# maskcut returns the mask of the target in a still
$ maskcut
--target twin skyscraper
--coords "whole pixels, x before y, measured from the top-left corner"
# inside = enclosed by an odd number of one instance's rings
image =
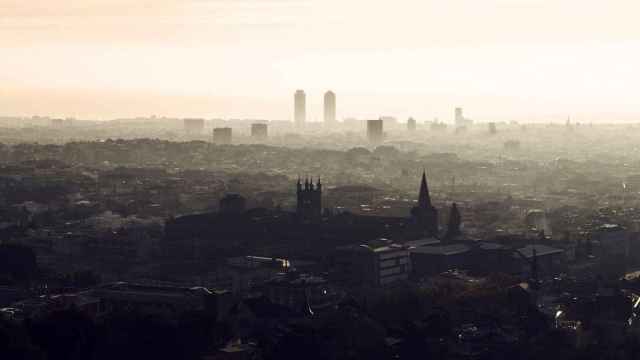
[[[302,90],[297,90],[294,95],[294,121],[297,126],[303,126],[306,121],[306,93]],[[336,120],[336,95],[331,91],[327,91],[324,95],[324,124],[333,124]]]

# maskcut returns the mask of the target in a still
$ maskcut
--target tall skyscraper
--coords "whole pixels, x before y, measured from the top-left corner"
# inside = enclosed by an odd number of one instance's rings
[[[407,120],[407,129],[410,131],[415,131],[416,129],[417,123],[415,119],[411,117]]]
[[[455,112],[454,123],[456,127],[464,127],[473,125],[473,120],[464,117],[463,113],[463,109],[459,107],[457,107],[456,109],[455,107]]]
[[[336,98],[335,94],[331,91],[327,91],[324,95],[324,120],[325,124],[330,124],[335,123],[336,119]]]
[[[454,122],[456,126],[464,126],[464,120],[463,109],[459,107],[458,107],[456,108],[455,109],[455,113]]]
[[[296,90],[294,97],[294,121],[297,126],[303,126],[306,120],[306,93],[302,90]]]

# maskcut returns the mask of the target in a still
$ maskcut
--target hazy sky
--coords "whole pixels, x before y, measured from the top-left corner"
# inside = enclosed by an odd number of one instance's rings
[[[100,118],[147,115],[292,119],[292,95],[297,88],[306,89],[310,118],[320,120],[322,92],[332,88],[338,96],[338,116],[375,117],[382,115],[451,120],[454,106],[464,106],[468,117],[484,120],[562,119],[571,114],[574,119],[640,120],[640,65],[640,0],[399,0],[393,1],[329,0],[0,0],[0,114],[72,116]]]

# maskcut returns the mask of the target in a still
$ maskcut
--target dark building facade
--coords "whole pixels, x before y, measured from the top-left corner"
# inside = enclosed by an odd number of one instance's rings
[[[228,214],[238,214],[243,213],[246,209],[246,199],[238,194],[226,194],[219,202],[219,209],[221,213]]]
[[[305,221],[315,221],[321,218],[322,205],[321,201],[322,195],[322,185],[319,178],[314,186],[313,180],[305,179],[304,186],[298,178],[297,187],[297,205],[296,212],[299,219]]]
[[[421,230],[430,236],[438,236],[439,229],[438,222],[438,210],[432,205],[425,173],[423,171],[419,195],[418,205],[414,207],[411,212],[414,220]]]

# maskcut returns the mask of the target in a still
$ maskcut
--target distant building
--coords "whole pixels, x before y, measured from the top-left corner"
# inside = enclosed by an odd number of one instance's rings
[[[228,127],[223,127],[225,128],[215,128],[213,131],[213,142],[219,144],[231,144],[232,140],[232,128]]]
[[[268,125],[263,123],[255,123],[251,125],[251,137],[258,139],[266,139],[268,136]]]
[[[177,314],[187,311],[201,310],[215,315],[218,319],[226,314],[233,304],[232,292],[208,289],[203,287],[182,287],[158,285],[147,285],[123,283],[115,283],[97,287],[89,292],[92,296],[100,299],[100,309],[104,312],[120,311],[126,309],[132,309],[143,312]]]
[[[53,127],[60,127],[64,126],[65,123],[63,119],[55,118],[50,120],[50,125]]]
[[[305,179],[304,186],[298,178],[297,187],[297,204],[296,213],[299,219],[303,221],[316,221],[320,220],[322,212],[322,185],[319,178],[314,186],[313,180]]]
[[[384,139],[383,126],[383,120],[379,119],[380,120],[367,120],[367,137],[369,141],[375,143],[380,142]]]
[[[443,122],[439,122],[436,118],[430,125],[430,130],[435,131],[441,131],[446,130],[447,126],[448,125]]]
[[[410,117],[407,121],[407,130],[411,131],[415,131],[416,129],[416,121],[415,119]]]
[[[203,311],[220,319],[227,314],[233,304],[232,292],[209,289],[202,287],[184,287],[161,285],[133,284],[122,282],[99,285],[94,288],[76,293],[44,296],[25,300],[13,305],[27,315],[36,315],[69,308],[75,308],[92,317],[99,317],[114,312],[131,310],[151,314],[177,315],[189,311]]]
[[[595,229],[591,238],[599,243],[601,252],[600,256],[618,256],[626,258],[630,255],[631,241],[631,234],[626,228],[617,224],[604,224]]]
[[[418,277],[434,275],[441,273],[451,269],[466,269],[470,258],[470,247],[464,244],[452,244],[429,246],[422,246],[409,249],[414,273]]]
[[[297,90],[294,95],[294,121],[296,126],[303,126],[306,121],[306,93],[302,90]]]
[[[462,218],[459,211],[456,203],[453,203],[450,210],[448,223],[447,230],[445,237],[446,240],[450,241],[461,235],[461,226]]]
[[[521,145],[520,141],[514,140],[509,140],[504,143],[504,149],[513,151],[514,150],[519,150]]]
[[[334,124],[336,120],[336,98],[335,94],[331,91],[327,91],[324,96],[324,121],[326,125]]]
[[[188,118],[183,120],[184,128],[185,132],[189,134],[201,134],[204,130],[205,123],[204,119],[200,119]]]
[[[360,286],[366,286],[377,287],[389,285],[398,281],[408,280],[411,268],[409,253],[406,247],[396,244],[384,244],[384,246],[360,245],[352,245],[338,248],[333,256],[334,262],[331,273],[336,280],[344,284]]]
[[[519,257],[525,261],[520,262],[520,274],[530,274],[532,278],[536,278],[539,276],[551,276],[566,271],[566,260],[565,251],[562,249],[540,244],[536,244],[523,247],[516,250],[515,251],[514,257],[518,258]]]
[[[464,117],[463,113],[463,109],[459,107],[457,107],[456,109],[455,107],[454,123],[456,127],[465,127],[473,124],[473,121]]]
[[[416,223],[420,228],[424,232],[431,236],[438,236],[439,229],[438,222],[438,210],[432,205],[428,187],[425,172],[423,172],[422,177],[419,194],[418,204],[412,208],[411,213]]]
[[[313,315],[315,310],[328,307],[334,303],[335,297],[333,293],[329,288],[327,280],[322,277],[290,272],[275,277],[264,284],[264,292],[267,298],[273,303],[284,306],[298,313]]]
[[[237,194],[226,194],[219,202],[219,208],[221,213],[228,214],[239,214],[243,213],[246,209],[246,202],[245,198]]]
[[[496,134],[497,132],[496,124],[494,122],[490,122],[488,125],[489,133],[492,135]]]

